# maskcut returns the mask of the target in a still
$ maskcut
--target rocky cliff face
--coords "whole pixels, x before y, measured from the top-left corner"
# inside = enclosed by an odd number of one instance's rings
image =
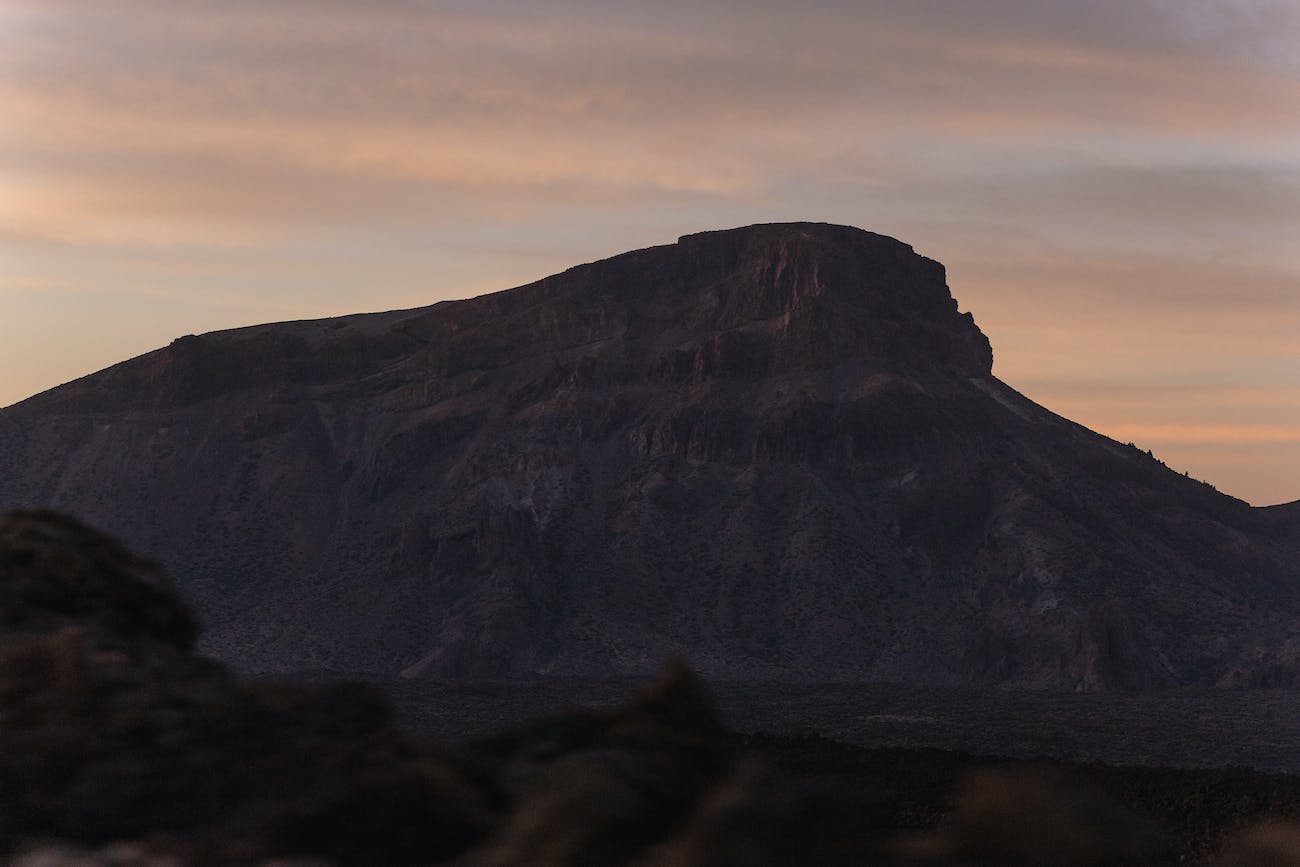
[[[895,240],[845,227],[791,223],[704,234],[586,265],[510,291],[415,310],[262,326],[192,337],[0,411],[0,507],[56,507],[100,524],[182,571],[182,590],[211,625],[204,647],[244,670],[323,668],[447,677],[642,673],[679,654],[714,678],[883,679],[1084,689],[1131,688],[1181,683],[1276,684],[1297,682],[1300,552],[1294,513],[1253,509],[1043,409],[992,377],[990,344],[948,292],[942,266]]]

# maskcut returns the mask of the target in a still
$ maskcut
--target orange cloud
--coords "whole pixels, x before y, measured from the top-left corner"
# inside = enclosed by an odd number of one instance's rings
[[[1189,425],[1106,423],[1101,431],[1113,439],[1141,443],[1151,443],[1191,445],[1217,444],[1240,445],[1279,444],[1300,444],[1300,428],[1293,426],[1261,425],[1257,424],[1211,424]]]
[[[1272,432],[1300,422],[1282,408],[1300,377],[1300,75],[1300,6],[1184,0],[849,2],[596,3],[278,1],[0,0],[0,280],[6,281],[0,343],[15,346],[59,315],[64,298],[142,297],[168,311],[116,324],[106,303],[96,325],[132,335],[111,350],[127,355],[243,315],[307,315],[400,306],[519,284],[563,266],[704,228],[778,219],[830,219],[896,235],[947,264],[954,291],[993,339],[999,375],[1089,423],[1186,437],[1237,425]],[[1210,381],[1266,390],[1272,401],[1200,393],[1207,414],[1173,417],[1166,395]],[[53,381],[32,379],[34,363],[0,368],[0,404]],[[1086,377],[1108,385],[1110,397],[1072,393],[1060,384]],[[1126,382],[1151,391],[1146,403],[1123,395]]]

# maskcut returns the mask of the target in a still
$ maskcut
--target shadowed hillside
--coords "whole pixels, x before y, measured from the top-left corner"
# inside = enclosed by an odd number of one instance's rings
[[[1186,771],[999,761],[931,750],[862,750],[821,740],[738,735],[724,726],[702,681],[679,662],[616,708],[570,708],[453,747],[394,728],[384,698],[364,686],[242,682],[192,650],[197,624],[159,568],[74,519],[51,513],[0,514],[0,860],[24,867],[103,867],[242,864],[563,865],[915,865],[1286,865],[1300,862],[1300,779],[1235,769]]]
[[[1129,689],[1175,684],[1290,685],[1300,673],[1300,522],[1294,508],[1254,509],[1038,406],[992,376],[989,342],[949,294],[942,266],[892,239],[839,225],[782,224],[706,233],[579,267],[514,290],[415,310],[270,325],[191,337],[0,411],[0,507],[59,507],[106,526],[138,548],[187,567],[182,591],[211,626],[203,648],[245,670],[331,669],[442,678],[641,675],[679,653],[712,677],[820,682],[863,679],[1078,690]]]

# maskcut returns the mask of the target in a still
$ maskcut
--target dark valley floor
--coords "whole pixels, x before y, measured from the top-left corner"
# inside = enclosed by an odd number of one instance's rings
[[[569,865],[986,865],[1295,864],[1300,846],[1300,777],[1227,769],[1143,769],[982,758],[941,750],[865,749],[814,737],[740,735],[725,726],[705,683],[679,663],[616,706],[562,710],[529,720],[504,720],[501,729],[457,744],[397,725],[389,701],[365,685],[243,681],[193,651],[200,626],[158,567],[73,519],[47,512],[0,515],[0,852],[22,867],[87,865],[348,864]]]

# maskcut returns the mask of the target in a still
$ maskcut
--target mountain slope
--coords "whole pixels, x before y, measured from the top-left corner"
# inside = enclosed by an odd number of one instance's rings
[[[992,376],[989,343],[949,294],[942,266],[895,240],[842,226],[785,224],[706,233],[576,268],[515,290],[408,311],[262,326],[192,337],[0,411],[0,507],[55,506],[108,528],[169,563],[209,625],[207,648],[243,669],[327,668],[459,677],[640,673],[679,653],[713,677],[996,683],[1067,689],[1129,688],[1180,683],[1294,683],[1299,669],[1300,546],[1292,513],[1251,508],[1041,408]]]

